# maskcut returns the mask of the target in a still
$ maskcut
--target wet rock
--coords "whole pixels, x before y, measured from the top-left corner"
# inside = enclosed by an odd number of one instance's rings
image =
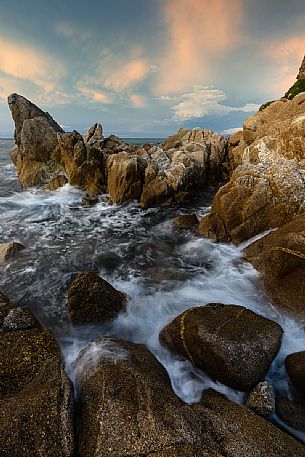
[[[134,200],[139,200],[142,192],[145,168],[145,165],[141,159],[136,156],[131,156],[126,152],[120,152],[110,156],[107,160],[107,191],[110,195],[114,203],[121,204],[127,201]]]
[[[58,188],[62,187],[69,182],[66,176],[64,175],[60,175],[50,181],[44,186],[44,190],[49,191],[57,190]]]
[[[251,244],[244,250],[245,256],[253,265],[258,270],[262,273],[261,279],[266,293],[268,297],[276,307],[288,312],[298,318],[305,319],[305,299],[304,284],[305,262],[305,216],[304,214]]]
[[[15,328],[10,328],[0,334],[0,451],[1,457],[21,456],[26,457],[51,457],[55,455],[59,457],[70,457],[73,453],[73,429],[72,418],[73,390],[72,385],[63,368],[60,350],[53,335],[47,330],[42,328],[30,328],[19,330],[24,327],[25,319],[29,324],[29,314],[24,320],[17,308],[10,311],[5,319],[5,323],[10,323]]]
[[[206,431],[210,432],[219,445],[220,451],[224,456],[237,457],[285,457],[289,456],[300,457],[305,457],[305,447],[293,438],[262,417],[254,413],[248,408],[244,406],[238,405],[230,401],[223,396],[210,389],[203,393],[200,404],[195,406],[199,414],[201,414],[205,423]]]
[[[185,214],[183,215],[178,216],[173,220],[173,224],[178,227],[184,229],[190,229],[195,227],[198,225],[199,221],[196,214]]]
[[[4,319],[1,331],[9,331],[24,330],[32,328],[37,328],[41,327],[40,323],[31,311],[27,307],[22,308],[18,307],[10,310]]]
[[[294,353],[287,356],[285,360],[285,364],[287,372],[293,384],[297,390],[301,393],[305,394],[305,351],[299,351],[301,352]]]
[[[243,391],[249,391],[265,377],[271,363],[279,349],[283,331],[277,323],[258,315],[248,309],[234,305],[211,304],[189,309],[175,319],[160,332],[160,341],[171,350],[191,361],[194,366],[204,371],[211,377],[235,389]]]
[[[21,243],[15,242],[10,242],[6,243],[1,243],[0,246],[0,263],[4,262],[14,255],[15,253],[20,251],[24,249],[24,247]]]
[[[82,199],[82,206],[86,208],[88,208],[94,205],[99,202],[97,195],[95,194],[90,192],[86,192]]]
[[[222,456],[217,451],[217,445],[211,437],[204,438],[201,420],[189,405],[185,404],[173,393],[167,373],[145,346],[107,338],[100,338],[83,350],[76,361],[76,374],[79,392],[79,400],[77,410],[77,422],[78,452],[81,457],[120,457],[124,455],[132,457],[164,456]]]
[[[275,397],[272,385],[265,381],[258,384],[251,392],[247,400],[246,405],[249,408],[259,415],[267,418],[272,415],[275,411]]]
[[[8,313],[16,307],[10,300],[7,296],[0,292],[0,328],[2,327],[3,323],[4,320]]]
[[[232,241],[237,244],[250,238],[268,229],[279,227],[283,225],[305,211],[304,203],[305,199],[305,144],[304,140],[305,130],[305,93],[297,95],[293,100],[275,102],[245,121],[243,131],[243,138],[238,145],[239,165],[234,171],[229,182],[218,191],[213,201],[211,214],[204,218],[202,233],[220,241]]]
[[[88,323],[97,324],[115,318],[119,312],[125,310],[126,299],[126,295],[116,289],[94,272],[84,272],[79,274],[70,287],[68,294],[68,307],[71,320],[76,325]]]
[[[290,400],[285,398],[276,398],[276,412],[280,419],[293,429],[305,432],[305,402],[301,403],[294,400]]]

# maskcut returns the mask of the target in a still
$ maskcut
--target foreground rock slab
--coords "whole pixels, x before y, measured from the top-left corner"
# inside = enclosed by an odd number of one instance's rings
[[[120,311],[125,310],[126,299],[126,295],[116,289],[94,272],[84,272],[78,274],[77,278],[73,281],[68,293],[68,303],[69,313],[73,324],[78,325],[87,323],[96,324],[105,322],[116,317]]]
[[[280,347],[283,330],[277,323],[256,314],[248,309],[234,305],[211,304],[189,309],[175,319],[163,329],[160,335],[160,341],[171,350],[191,361],[194,366],[204,371],[211,377],[235,389],[243,391],[250,391],[260,381],[265,377],[272,361],[276,355]]]
[[[4,323],[0,337],[0,457],[65,457],[72,457],[74,448],[72,415],[73,403],[73,390],[72,385],[63,368],[60,350],[54,337],[49,331],[41,327],[37,320],[28,312],[18,311],[23,308],[17,308],[1,293],[0,298],[0,310],[3,317],[6,306],[8,310],[7,316],[2,319]]]
[[[275,306],[293,315],[299,319],[305,320],[305,291],[304,286],[305,264],[305,214],[303,214],[292,221],[251,244],[244,251],[246,257],[253,265],[256,269],[262,273],[262,281],[266,294]]]

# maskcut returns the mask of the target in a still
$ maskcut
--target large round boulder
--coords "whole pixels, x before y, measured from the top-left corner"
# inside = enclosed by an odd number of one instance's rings
[[[125,310],[126,299],[126,295],[116,289],[94,272],[84,272],[79,274],[73,282],[68,292],[68,304],[69,312],[72,322],[76,325],[88,323],[96,324],[105,322],[116,317],[120,311]]]
[[[160,341],[171,350],[191,361],[194,366],[204,371],[210,376],[231,387],[243,391],[249,391],[260,381],[264,378],[272,361],[276,355],[280,347],[283,330],[277,323],[256,314],[246,308],[234,305],[211,304],[189,309],[175,319],[160,332]]]

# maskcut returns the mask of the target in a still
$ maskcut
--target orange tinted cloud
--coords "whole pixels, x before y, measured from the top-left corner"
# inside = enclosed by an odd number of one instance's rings
[[[26,45],[9,41],[3,38],[0,38],[0,71],[10,76],[27,80],[41,87],[48,92],[54,89],[57,81],[64,72],[64,69],[62,65],[38,51],[37,51]]]
[[[150,65],[144,59],[140,58],[136,58],[127,63],[122,63],[120,67],[114,68],[112,72],[108,75],[104,81],[104,86],[117,92],[122,92],[127,90],[147,77],[150,71]]]
[[[130,101],[131,101],[133,106],[137,108],[142,108],[146,106],[146,98],[140,95],[135,95],[137,94],[130,96]]]
[[[243,17],[242,0],[215,0],[211,1],[207,0],[164,0],[164,13],[169,35],[169,43],[159,65],[158,81],[156,87],[156,91],[158,95],[184,91],[194,84],[204,82],[209,73],[213,60],[240,43],[240,28]]]

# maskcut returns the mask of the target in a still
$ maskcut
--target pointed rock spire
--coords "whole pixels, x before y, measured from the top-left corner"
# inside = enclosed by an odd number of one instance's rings
[[[305,79],[305,56],[304,56],[301,66],[299,70],[299,73],[297,77],[297,80],[300,80]]]

